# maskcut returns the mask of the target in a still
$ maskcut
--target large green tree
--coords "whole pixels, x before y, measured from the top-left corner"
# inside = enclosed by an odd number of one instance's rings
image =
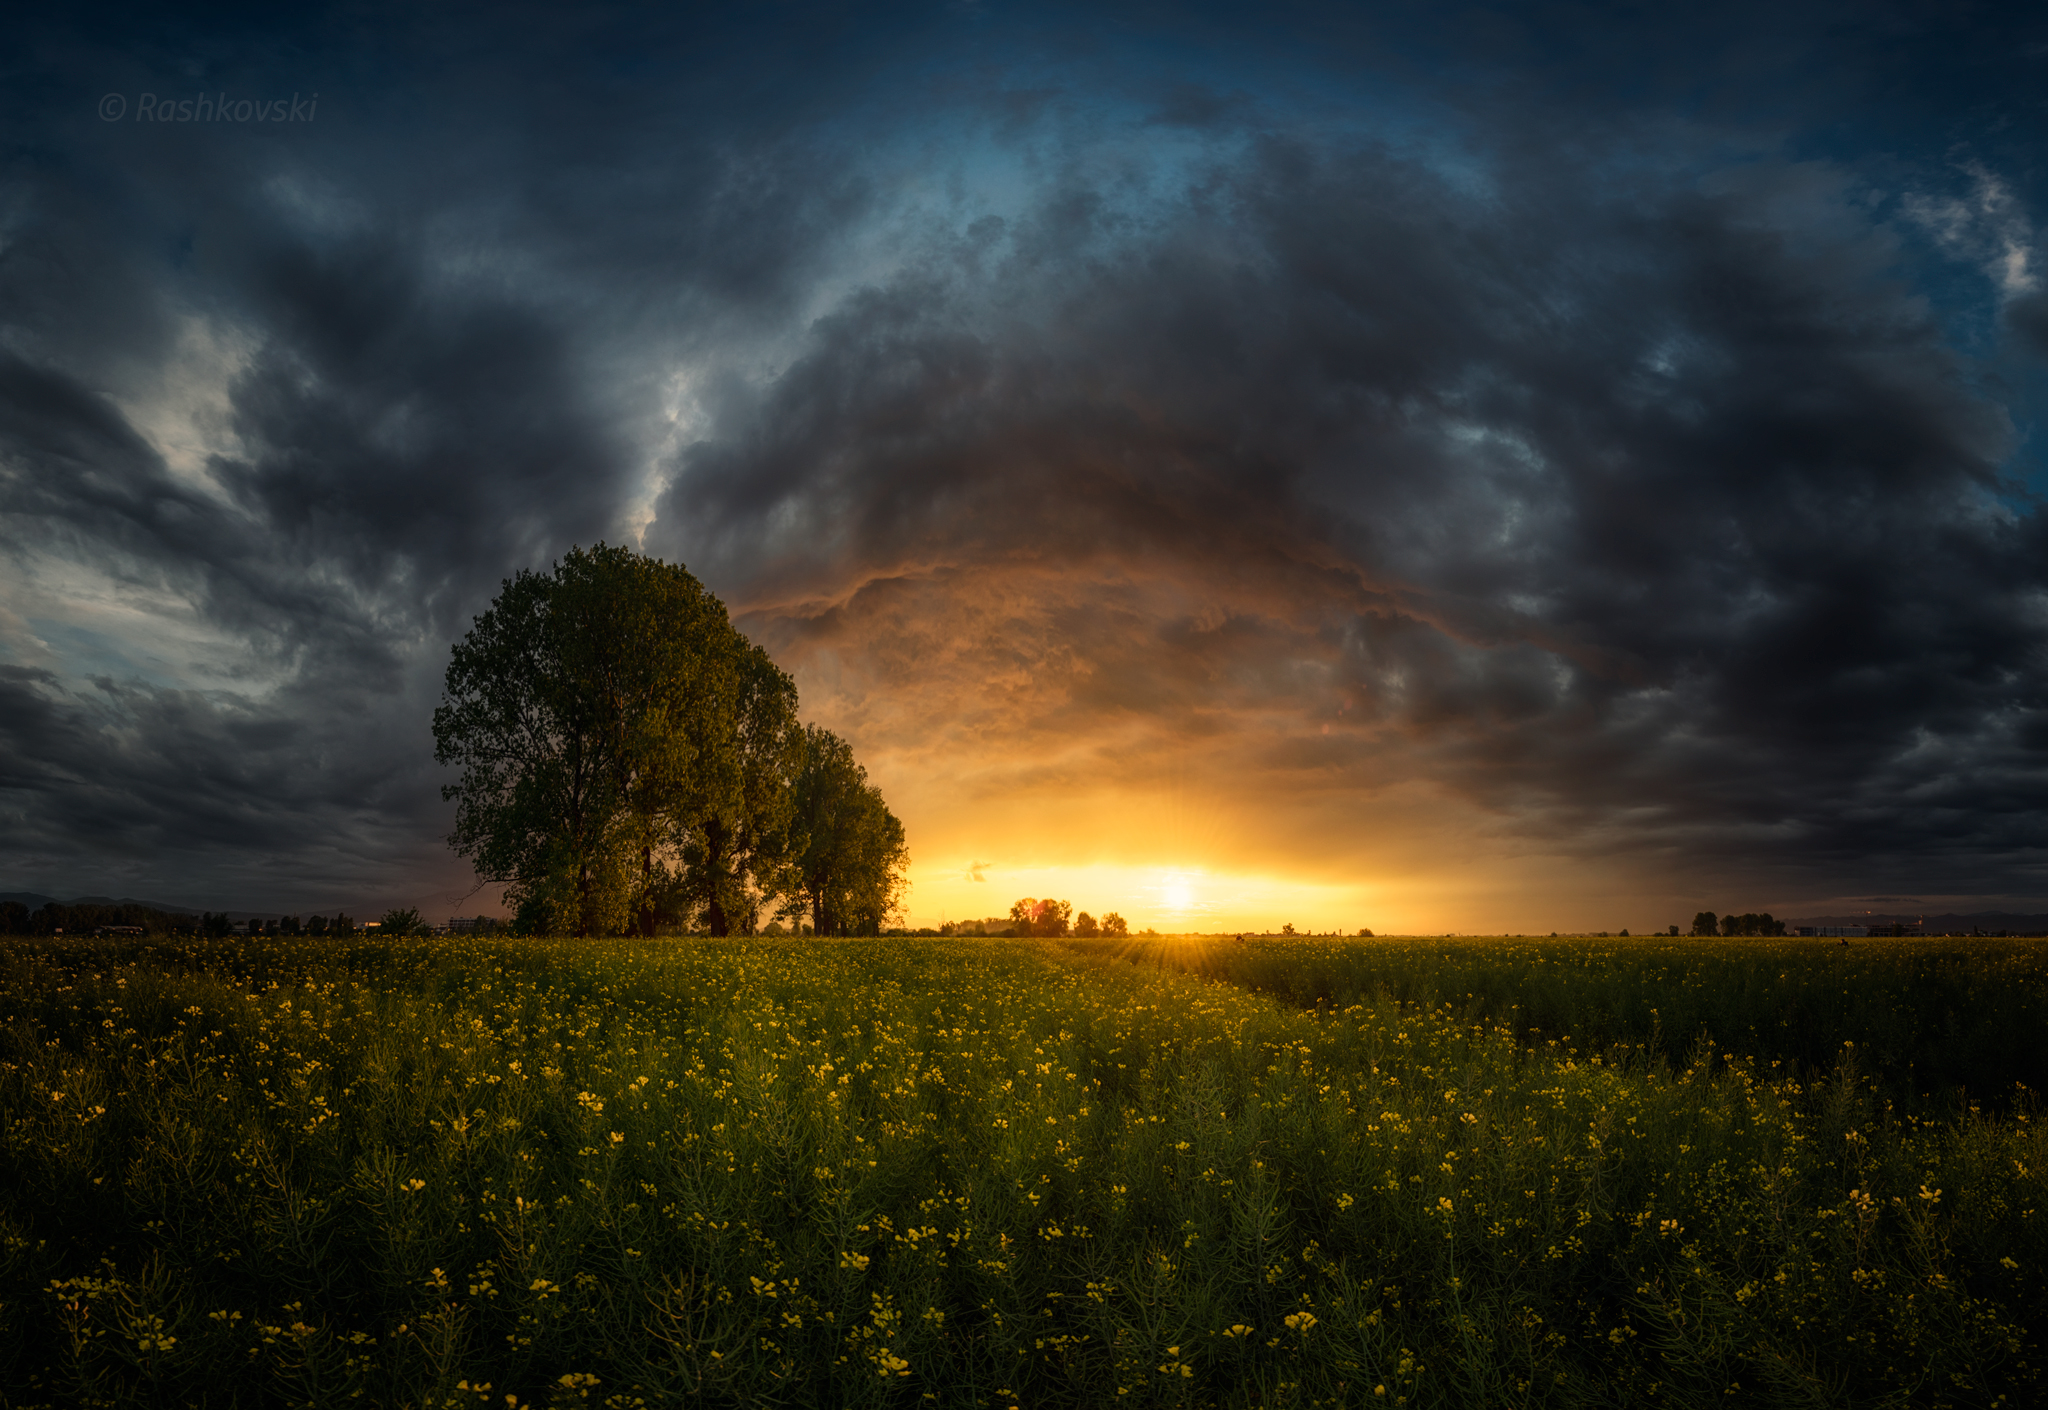
[[[764,652],[734,631],[708,659],[697,708],[688,720],[696,757],[688,804],[678,816],[683,824],[684,892],[712,935],[754,931],[761,912],[799,891],[801,831],[795,830],[797,790],[806,750],[805,731],[796,718],[797,692],[793,682]]]
[[[816,934],[876,934],[899,914],[907,887],[908,850],[903,826],[890,810],[845,741],[826,729],[805,727],[803,760],[796,785],[791,829],[795,845],[792,856],[799,893],[795,903],[808,910]]]
[[[437,760],[463,772],[443,793],[458,804],[450,845],[472,859],[481,878],[504,883],[525,928],[590,935],[696,919],[698,912],[720,933],[728,932],[748,899],[788,884],[790,790],[800,754],[794,685],[731,625],[722,603],[681,566],[602,544],[569,552],[550,573],[520,572],[454,648],[434,726]]]

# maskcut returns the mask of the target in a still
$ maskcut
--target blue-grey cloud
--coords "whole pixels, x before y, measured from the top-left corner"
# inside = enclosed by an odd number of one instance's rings
[[[2033,275],[2041,36],[1906,5],[1883,13],[1815,4],[1760,7],[1748,22],[1517,7],[1450,24],[1429,8],[1276,10],[1256,33],[1217,11],[1164,9],[1110,31],[1083,14],[897,9],[855,19],[798,9],[653,20],[631,11],[336,12],[35,21],[0,84],[0,548],[13,570],[0,606],[0,838],[28,887],[148,894],[199,905],[325,906],[459,894],[424,728],[447,646],[509,573],[600,537],[643,541],[702,572],[866,748],[927,769],[944,749],[988,762],[960,787],[1045,800],[1199,769],[1285,853],[1342,856],[1390,789],[1427,785],[1559,850],[1635,858],[1645,877],[1747,873],[1826,892],[1902,884],[1944,894],[2038,892],[2048,726],[2034,393],[1995,374],[2001,347],[2048,348]],[[321,92],[316,121],[269,130],[100,121],[96,102],[142,91]]]

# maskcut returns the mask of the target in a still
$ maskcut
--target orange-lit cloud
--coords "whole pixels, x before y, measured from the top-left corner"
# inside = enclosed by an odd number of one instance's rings
[[[1007,264],[935,240],[915,270],[864,289],[813,328],[806,350],[683,456],[649,533],[729,584],[739,621],[797,676],[808,715],[849,737],[910,826],[920,919],[978,903],[949,878],[981,860],[1018,895],[1085,893],[1095,877],[1150,915],[1245,925],[1450,929],[1666,924],[1744,896],[1777,900],[1893,869],[1903,851],[2010,885],[2013,820],[1980,814],[1970,848],[1929,851],[1936,815],[1895,808],[1897,792],[2000,767],[2008,745],[1988,667],[2003,643],[2034,639],[2021,588],[1981,578],[2018,540],[1932,571],[1871,576],[1834,513],[1880,463],[1912,491],[1861,504],[1858,534],[1979,534],[1974,488],[2011,443],[1997,416],[1949,375],[1937,344],[1895,336],[1905,312],[1865,280],[1882,256],[1863,214],[1827,184],[1736,191],[1711,211],[1678,199],[1654,217],[1579,209],[1568,230],[1533,187],[1474,194],[1424,165],[1381,152],[1262,151],[1209,172],[1220,223],[1165,223],[1136,247],[1089,225],[1057,249],[1018,229]],[[1866,690],[1846,720],[1840,702],[1858,679],[1901,679],[1930,662],[1925,613],[1953,622],[1981,683],[1971,705]],[[1757,242],[1750,228],[1794,196],[1812,217],[1805,246]],[[1732,260],[1760,323],[1695,290]],[[1210,878],[1202,908],[1160,901],[1164,871]],[[1569,304],[1575,333],[1561,341],[1553,311]]]

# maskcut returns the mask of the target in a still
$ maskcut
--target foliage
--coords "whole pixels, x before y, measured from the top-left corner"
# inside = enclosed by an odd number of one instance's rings
[[[442,793],[459,805],[450,844],[473,861],[481,878],[504,883],[523,930],[588,935],[634,929],[643,934],[699,920],[717,934],[745,926],[793,885],[792,788],[802,752],[793,682],[730,624],[723,605],[681,566],[603,544],[567,553],[550,575],[521,571],[454,648],[434,726],[437,761],[463,771]]]
[[[2048,1299],[2041,1201],[2046,1139],[2030,1105],[1923,1120],[1890,1112],[1847,1061],[1814,1081],[1744,1057],[1668,1065],[1642,1045],[1605,1047],[1391,997],[1301,1009],[1165,965],[1163,952],[1261,954],[1268,945],[852,941],[792,950],[766,941],[66,942],[15,945],[0,961],[0,1380],[15,1403],[182,1404],[1226,1405],[2039,1404],[2037,1309]],[[2041,946],[2007,945],[2005,979],[2042,988]],[[1313,962],[1320,947],[1296,940],[1269,949]],[[1865,979],[1910,983],[1909,964]]]
[[[804,727],[802,763],[793,792],[792,835],[797,839],[793,872],[797,896],[788,913],[808,909],[814,934],[823,935],[876,935],[901,913],[909,856],[903,829],[845,742],[827,729]]]
[[[1455,1013],[1464,1024],[1510,1027],[1532,1041],[1566,1037],[1588,1050],[1636,1044],[1673,1066],[1697,1061],[1703,1048],[1756,1061],[1765,1070],[1811,1075],[1830,1071],[1853,1042],[1859,1067],[1892,1102],[1923,1112],[1950,1109],[1959,1098],[2001,1101],[2019,1085],[2048,1092],[2048,1048],[2037,1036],[2048,1029],[2048,944],[2025,940],[1934,940],[1736,939],[1705,946],[1653,936],[1632,940],[1384,937],[1370,942],[1303,937],[1233,946],[1171,940],[1114,947],[1122,959],[1180,969],[1309,1007],[1389,1001]]]
[[[1067,935],[1070,928],[1071,902],[1053,899],[1020,898],[1011,908],[1010,917],[1014,934],[1021,936],[1034,936],[1044,938],[1055,938]]]
[[[404,937],[425,934],[430,930],[417,908],[387,909],[379,923],[379,928],[385,937]]]
[[[1129,934],[1127,922],[1118,912],[1106,912],[1099,923],[1102,936],[1106,938],[1124,937]]]
[[[1696,937],[1710,937],[1718,935],[1724,937],[1783,936],[1786,932],[1785,923],[1775,919],[1768,913],[1729,914],[1718,918],[1713,911],[1701,911],[1694,916],[1690,933]],[[1669,933],[1678,934],[1674,926]]]
[[[792,833],[808,739],[797,719],[797,688],[763,651],[732,630],[721,635],[711,663],[712,688],[708,700],[691,714],[689,724],[695,761],[681,819],[686,865],[684,895],[710,935],[753,932],[763,907],[802,893],[801,836]],[[642,934],[654,934],[656,916],[646,916],[640,928]]]
[[[201,929],[207,919],[132,903],[85,903],[68,905],[51,901],[33,910],[19,901],[0,902],[0,935],[89,934],[101,927],[137,928],[152,934],[186,933]]]
[[[939,934],[949,936],[966,936],[1009,937],[1014,936],[1017,926],[1006,916],[950,921],[940,927]]]

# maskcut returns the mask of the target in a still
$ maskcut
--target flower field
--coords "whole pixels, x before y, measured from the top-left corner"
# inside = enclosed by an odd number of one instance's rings
[[[18,942],[0,963],[0,1402],[31,1404],[726,1405],[2020,1405],[2040,1402],[2045,1139],[2031,1095],[1982,1071],[2038,1037],[2048,949],[2028,942],[1894,942],[1821,958],[1822,942],[1390,941],[577,941],[573,940]],[[1912,1077],[1968,1072],[1961,1097],[1918,1096]],[[1934,990],[1977,1005],[1943,1026]]]
[[[1310,937],[1204,944],[1156,938],[1117,946],[1115,953],[1272,994],[1293,1005],[1342,1007],[1384,995],[1428,1009],[1446,1005],[1468,1022],[1510,1023],[1526,1040],[1532,1032],[1586,1045],[1641,1045],[1675,1065],[1694,1061],[1702,1039],[1758,1060],[1825,1072],[1836,1066],[1845,1043],[1856,1045],[1858,1069],[1903,1107],[1951,1106],[1957,1094],[1998,1104],[2016,1096],[2015,1085],[2048,1092],[2048,944],[2032,939],[1791,939],[1394,937],[1368,942]],[[1102,953],[1101,947],[1070,941],[1081,953]]]

